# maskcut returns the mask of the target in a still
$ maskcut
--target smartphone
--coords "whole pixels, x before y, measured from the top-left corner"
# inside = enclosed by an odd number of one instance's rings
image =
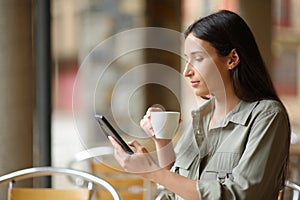
[[[96,114],[95,117],[104,133],[107,137],[110,136],[111,136],[120,144],[124,151],[128,153],[129,154],[133,154],[134,152],[132,150],[122,138],[109,122],[105,117],[106,116]]]

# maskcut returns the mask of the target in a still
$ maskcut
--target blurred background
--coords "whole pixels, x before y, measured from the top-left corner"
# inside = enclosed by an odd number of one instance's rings
[[[88,148],[107,144],[106,140],[93,117],[95,113],[105,114],[111,121],[129,139],[133,137],[139,139],[151,149],[151,142],[141,132],[138,127],[139,121],[149,106],[156,104],[167,110],[180,110],[184,116],[189,117],[190,110],[196,105],[181,76],[182,66],[180,34],[196,19],[219,9],[228,9],[239,13],[247,22],[253,31],[265,61],[271,74],[278,92],[289,112],[293,130],[292,141],[290,178],[300,184],[300,144],[298,144],[300,121],[300,3],[296,0],[255,0],[251,1],[229,0],[88,0],[22,0],[0,0],[0,16],[0,39],[1,57],[0,90],[1,94],[0,103],[1,110],[0,135],[0,175],[19,169],[32,166],[44,166],[48,165],[66,167],[73,158],[75,153]],[[154,36],[146,27],[161,27]],[[169,34],[175,33],[175,42],[165,41]],[[156,66],[167,71],[160,74],[152,73]],[[163,44],[163,48],[151,47],[155,40]],[[51,184],[64,184],[64,181],[55,181]],[[158,75],[160,80],[155,79]]]

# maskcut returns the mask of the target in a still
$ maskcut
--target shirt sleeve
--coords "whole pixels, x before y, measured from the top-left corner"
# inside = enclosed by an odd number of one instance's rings
[[[277,199],[279,190],[283,183],[289,149],[290,139],[290,131],[288,118],[285,112],[281,110],[282,111],[268,111],[260,114],[254,119],[252,125],[244,151],[238,163],[232,170],[232,178],[227,178],[221,182],[217,180],[209,181],[205,181],[199,180],[197,183],[197,188],[200,194],[202,200],[207,199],[226,199],[230,200],[237,199],[254,199],[258,200],[263,199]]]

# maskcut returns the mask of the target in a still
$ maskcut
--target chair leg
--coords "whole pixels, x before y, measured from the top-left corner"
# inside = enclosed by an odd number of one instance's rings
[[[282,190],[279,192],[278,199],[279,200],[283,200],[284,192],[284,190]]]
[[[299,191],[293,190],[293,200],[299,200]]]

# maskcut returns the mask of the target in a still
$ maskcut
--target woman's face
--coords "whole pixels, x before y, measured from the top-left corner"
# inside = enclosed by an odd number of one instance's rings
[[[228,82],[229,73],[226,69],[226,57],[221,57],[217,54],[216,49],[207,42],[203,40],[196,38],[193,34],[189,34],[185,41],[184,47],[184,51],[187,61],[183,74],[186,77],[190,80],[190,84],[193,89],[196,96],[205,96],[213,94],[214,95],[221,91],[225,92],[224,81]]]

